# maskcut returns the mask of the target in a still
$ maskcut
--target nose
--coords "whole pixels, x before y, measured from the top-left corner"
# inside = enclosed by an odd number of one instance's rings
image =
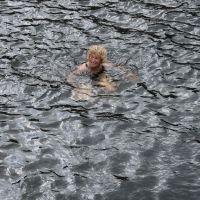
[[[96,62],[97,59],[93,57],[92,60],[92,62]]]

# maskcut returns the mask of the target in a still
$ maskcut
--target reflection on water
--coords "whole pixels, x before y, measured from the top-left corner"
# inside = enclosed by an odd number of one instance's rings
[[[200,144],[199,130],[200,110],[199,102],[200,28],[199,1],[195,0],[184,1],[174,0],[167,1],[155,0],[150,1],[134,0],[121,1],[117,0],[89,1],[35,1],[13,1],[5,0],[0,3],[1,16],[0,21],[0,78],[0,127],[0,195],[3,200],[19,199],[30,200],[37,199],[62,200],[66,199],[117,200],[139,199],[152,200],[156,199],[165,200],[179,199],[184,200],[197,200],[200,194],[199,184]],[[113,75],[119,83],[118,92],[111,94],[99,91],[87,101],[77,101],[72,98],[73,88],[65,82],[66,77],[75,66],[85,61],[86,49],[92,44],[102,44],[109,50],[109,57],[112,62],[126,65],[129,70],[139,69],[140,81],[123,80],[119,74]]]

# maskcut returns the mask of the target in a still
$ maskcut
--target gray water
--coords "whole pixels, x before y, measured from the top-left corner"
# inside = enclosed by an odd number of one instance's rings
[[[139,200],[198,200],[200,195],[200,106],[199,102],[200,68],[200,1],[196,0],[91,0],[85,1],[71,0],[55,0],[51,1],[21,0],[17,1],[7,0],[0,0],[0,7],[0,140],[0,200]],[[77,100],[72,98],[72,87],[64,82],[67,76],[78,64],[85,62],[87,48],[93,44],[102,44],[108,49],[110,62],[123,64],[131,70],[137,69],[140,77],[139,81],[119,80],[119,87],[117,93],[111,94],[100,91],[87,100]]]

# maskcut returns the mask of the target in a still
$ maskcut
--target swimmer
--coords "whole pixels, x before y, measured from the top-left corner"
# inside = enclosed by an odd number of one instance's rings
[[[91,87],[88,88],[87,86],[78,84],[78,86],[74,79],[78,76],[83,75],[88,75],[92,78],[94,77],[98,77],[98,81],[97,81],[96,85],[102,87],[104,91],[112,92],[116,91],[116,85],[109,76],[105,74],[105,68],[109,68],[113,66],[113,64],[108,62],[107,59],[107,50],[103,47],[99,45],[94,45],[88,48],[86,63],[84,63],[78,66],[75,70],[71,72],[67,79],[67,82],[79,90],[83,90],[84,93],[88,93],[88,95],[91,95]]]
[[[70,73],[66,81],[76,89],[72,92],[75,92],[76,97],[84,96],[84,98],[92,95],[93,94],[91,85],[83,84],[77,84],[76,77],[84,75],[88,75],[91,79],[95,79],[96,80],[96,84],[95,85],[100,87],[106,92],[112,93],[116,91],[117,89],[117,85],[108,74],[105,73],[106,70],[113,67],[118,67],[123,70],[121,71],[126,71],[124,67],[124,66],[119,65],[115,65],[110,62],[108,62],[107,57],[107,51],[103,46],[97,45],[93,45],[88,49],[87,53],[86,62],[78,66],[75,70]],[[136,75],[132,74],[128,74],[127,77],[129,80],[133,78],[134,80]]]

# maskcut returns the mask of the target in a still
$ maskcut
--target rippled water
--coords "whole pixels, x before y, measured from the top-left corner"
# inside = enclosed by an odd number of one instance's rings
[[[62,0],[52,1],[44,0],[18,1],[0,0],[0,78],[0,199],[5,200],[21,199],[26,200],[133,200],[197,200],[200,195],[200,138],[199,134],[200,108],[199,104],[200,68],[200,2],[196,0],[100,0],[80,1],[76,0],[66,1]],[[92,44],[102,44],[108,49],[110,60],[115,63],[123,63],[130,69],[138,69],[140,80],[136,81],[120,80],[120,85],[117,93],[113,94],[100,93],[86,100],[79,101],[71,98],[72,88],[64,82],[68,74],[78,64],[84,62],[87,48]]]

